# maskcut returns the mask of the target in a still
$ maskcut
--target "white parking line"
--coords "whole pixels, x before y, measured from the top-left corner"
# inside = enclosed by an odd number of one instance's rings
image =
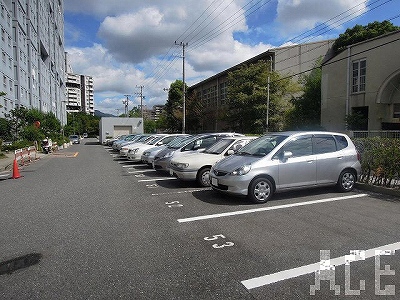
[[[148,169],[150,170],[143,170],[129,171],[126,173],[132,174],[137,173],[152,172],[156,172],[156,170],[152,169]]]
[[[165,177],[163,178],[158,178],[148,179],[138,180],[138,182],[143,182],[156,181],[171,180],[175,180],[178,178],[172,177]]]
[[[263,286],[268,285],[272,283],[289,279],[308,274],[315,272],[321,269],[321,262],[315,263],[287,270],[282,271],[275,273],[254,278],[242,281],[240,282],[248,289],[252,289]],[[400,249],[400,242],[389,244],[375,248],[366,250],[365,253],[365,259],[363,256],[362,260],[376,256],[383,251],[395,251]],[[338,266],[346,264],[348,261],[348,255],[338,257],[330,260],[330,266]],[[356,257],[356,261],[361,259]]]
[[[178,194],[190,193],[194,192],[203,191],[208,191],[213,189],[210,188],[206,188],[202,189],[199,189],[189,190],[173,192],[157,193],[150,194],[153,196],[167,195]]]
[[[336,201],[351,199],[355,198],[364,197],[368,194],[358,194],[356,195],[352,195],[340,197],[330,198],[326,199],[309,201],[297,203],[283,205],[279,205],[270,207],[265,207],[253,209],[238,211],[222,213],[218,214],[206,215],[188,218],[178,219],[177,221],[180,223],[190,222],[208,219],[218,218],[236,215],[246,214],[264,211],[268,211],[273,210],[288,208],[300,206],[304,206],[313,204],[329,202]]]
[[[121,166],[124,168],[128,168],[139,167],[143,167],[148,165],[144,164],[133,164],[135,163],[128,165]],[[125,162],[120,162],[123,163]],[[151,168],[150,170],[152,170]]]

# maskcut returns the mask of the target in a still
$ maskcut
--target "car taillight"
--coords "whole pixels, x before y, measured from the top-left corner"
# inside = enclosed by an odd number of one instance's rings
[[[361,161],[361,155],[357,150],[357,157],[358,161]]]

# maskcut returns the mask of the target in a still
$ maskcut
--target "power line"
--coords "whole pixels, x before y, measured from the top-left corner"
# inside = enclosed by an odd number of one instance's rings
[[[240,22],[247,17],[260,9],[272,0],[267,1],[258,1],[245,10],[244,17],[240,14],[238,17],[234,18],[239,12],[248,6],[254,1],[249,2],[227,18],[217,26],[203,35],[200,39],[198,39],[193,43],[188,52],[195,50],[205,44],[210,40],[214,38]],[[319,25],[314,28],[303,33],[288,41],[293,41],[298,40],[299,43],[306,38],[312,36],[312,32],[323,34],[332,30],[338,27],[344,23],[359,17],[359,14],[348,20],[349,16],[357,14],[362,8],[356,11],[354,9],[369,1],[364,1],[328,20],[323,23],[329,25]],[[172,48],[172,46],[164,57],[163,60],[168,57],[168,60],[159,63],[151,74],[156,75],[152,78],[148,78],[149,83],[151,86],[167,73],[171,67],[177,60],[177,56],[173,54],[169,57],[168,54]],[[393,0],[388,0],[379,4],[380,0],[376,0],[367,6],[370,7],[378,3],[377,7],[376,5],[360,15],[363,15],[392,1]],[[180,36],[181,37],[200,20],[216,1],[213,1],[191,25]],[[216,7],[197,27],[186,35],[186,38],[194,34],[207,19],[218,9]],[[190,40],[192,40],[208,27],[215,18],[213,18],[208,24],[199,31]],[[226,9],[233,1],[224,7]],[[340,22],[346,19],[346,21],[340,24]],[[331,26],[335,24],[339,24],[333,27]],[[337,19],[334,23],[330,22]]]
[[[356,53],[352,53],[350,56],[350,57],[354,56],[371,51],[376,49],[390,44],[395,42],[400,41],[400,38],[397,38],[397,39],[369,48]],[[301,75],[312,71],[320,68],[320,66],[316,67],[315,67],[296,73],[297,74],[292,74],[288,76],[283,77],[276,80],[274,81],[276,82],[294,77],[295,76]],[[332,60],[325,63],[324,64],[325,66],[333,64],[348,59],[347,55],[346,57],[334,60],[334,58],[332,58]]]

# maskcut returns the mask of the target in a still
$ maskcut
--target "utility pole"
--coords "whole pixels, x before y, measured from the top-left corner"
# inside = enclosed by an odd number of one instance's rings
[[[267,89],[267,104],[266,121],[266,132],[270,131],[269,130],[269,110],[270,94],[270,76],[268,76]]]
[[[182,54],[183,68],[182,66],[183,72],[183,116],[182,127],[182,131],[183,135],[185,133],[186,121],[186,103],[185,98],[186,94],[185,81],[185,47],[188,46],[188,43],[180,42],[181,43],[177,43],[175,40],[175,45],[179,45],[182,46]]]
[[[141,116],[144,120],[143,115],[143,101],[144,97],[143,94],[143,90],[144,86],[137,86],[135,87],[140,88],[140,92],[135,93],[137,96],[138,94],[141,100],[140,101],[141,112]]]
[[[268,75],[267,82],[267,103],[266,120],[266,132],[270,131],[269,130],[269,115],[270,97],[270,75],[269,75]],[[270,56],[270,67],[269,74],[272,72],[273,68],[273,58],[274,57]]]
[[[125,98],[127,99],[122,101],[125,106],[125,116],[128,117],[129,117],[128,112],[129,114],[128,105],[129,101],[128,97],[132,96],[127,94],[123,96],[127,97]]]

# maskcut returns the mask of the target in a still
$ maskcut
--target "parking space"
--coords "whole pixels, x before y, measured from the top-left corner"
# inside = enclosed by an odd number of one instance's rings
[[[400,269],[400,234],[398,230],[400,223],[399,202],[394,198],[357,190],[349,193],[340,193],[332,188],[322,188],[276,194],[272,200],[264,204],[254,205],[244,198],[219,194],[206,187],[199,187],[195,182],[184,182],[172,177],[167,173],[161,173],[150,168],[146,164],[132,163],[120,159],[110,151],[113,160],[121,166],[122,173],[131,179],[133,188],[140,190],[143,194],[143,201],[149,201],[169,219],[173,234],[181,234],[186,242],[186,251],[190,251],[194,266],[201,262],[204,270],[214,270],[216,275],[227,288],[244,291],[256,299],[346,299],[350,296],[360,299],[395,298],[396,284],[400,286],[400,274],[394,271]]]

